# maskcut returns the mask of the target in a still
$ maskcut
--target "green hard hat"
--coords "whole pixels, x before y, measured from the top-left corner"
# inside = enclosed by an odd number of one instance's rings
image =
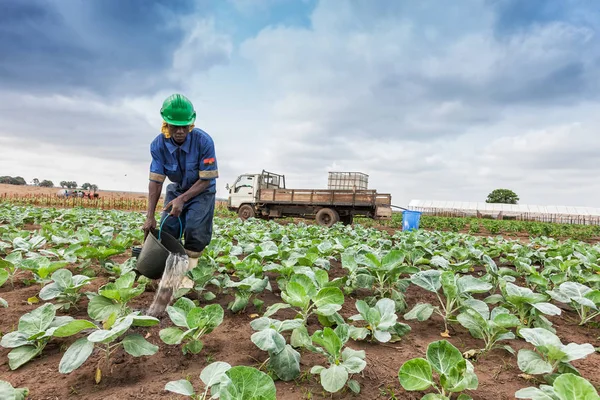
[[[196,113],[190,100],[181,94],[174,94],[165,99],[165,100],[160,111],[162,118],[169,124],[179,126],[183,126],[192,125],[195,121]]]

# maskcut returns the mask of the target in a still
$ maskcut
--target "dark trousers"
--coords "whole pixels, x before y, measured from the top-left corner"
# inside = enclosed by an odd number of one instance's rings
[[[169,216],[170,209],[162,213],[161,218],[161,223],[167,218],[163,226],[163,230],[176,238],[180,238],[182,230],[184,241],[184,248],[189,251],[200,252],[209,244],[212,238],[214,209],[215,209],[215,191],[205,191],[185,203],[180,217],[182,225],[181,227],[178,219],[173,216]],[[182,194],[175,184],[168,184],[166,193],[165,204]]]

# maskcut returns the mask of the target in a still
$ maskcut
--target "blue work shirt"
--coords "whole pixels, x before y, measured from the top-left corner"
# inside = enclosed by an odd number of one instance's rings
[[[150,146],[152,161],[150,167],[150,180],[163,184],[166,177],[177,186],[177,191],[184,192],[200,179],[210,181],[207,191],[216,192],[216,178],[218,178],[218,169],[213,140],[207,133],[197,127],[187,134],[185,142],[180,145],[176,144],[172,138],[166,139],[162,133],[153,140]]]

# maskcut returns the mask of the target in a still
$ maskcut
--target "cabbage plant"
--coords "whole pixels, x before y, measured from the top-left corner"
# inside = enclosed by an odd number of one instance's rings
[[[472,299],[465,303],[465,308],[457,317],[458,322],[464,327],[468,329],[470,333],[473,337],[484,341],[485,347],[480,350],[482,354],[498,348],[503,349],[515,355],[515,351],[508,345],[502,345],[497,342],[515,339],[515,334],[508,328],[517,328],[520,324],[519,319],[508,310],[502,307],[496,307],[490,312],[487,304],[479,300]]]
[[[297,378],[300,374],[300,353],[293,349],[291,345],[287,344],[285,339],[281,332],[287,331],[299,328],[304,325],[302,319],[296,319],[281,321],[266,317],[262,317],[251,321],[251,328],[256,331],[251,337],[252,342],[260,349],[268,352],[269,357],[263,364],[268,363],[269,367],[280,380],[289,381]]]
[[[195,400],[204,400],[218,398],[221,400],[276,400],[276,388],[272,379],[266,374],[254,368],[246,366],[237,366],[231,367],[229,363],[217,361],[210,364],[201,371],[200,379],[205,387],[202,392],[196,393],[192,385],[189,380],[182,379],[177,381],[171,381],[166,384],[164,389],[170,392],[190,397]]]
[[[337,287],[327,286],[330,284],[326,271],[321,270],[317,270],[312,274],[297,274],[292,276],[285,289],[281,292],[281,296],[285,303],[275,303],[266,310],[264,316],[269,317],[279,310],[283,309],[292,308],[297,312],[297,316],[302,322],[302,326],[295,328],[292,332],[291,342],[294,347],[300,347],[310,343],[310,338],[306,326],[309,317],[315,314],[321,317],[329,317],[333,316],[341,309],[344,302],[344,296],[341,290]]]
[[[211,263],[209,259],[202,257],[195,268],[187,272],[187,277],[191,279],[194,283],[194,291],[208,301],[213,300],[217,296],[212,292],[205,287],[210,284],[216,287],[220,291],[222,286],[223,276],[219,274],[220,275],[214,276],[217,271],[216,266]]]
[[[532,387],[521,389],[515,393],[515,398],[520,399],[545,400],[600,400],[598,393],[592,384],[584,378],[571,373],[566,373],[556,378],[551,386],[547,385],[542,385],[538,388]]]
[[[11,287],[14,288],[15,279],[23,273],[23,270],[19,268],[19,263],[22,258],[21,253],[13,252],[4,259],[0,259],[0,280],[4,278],[4,282],[10,281]]]
[[[413,273],[419,271],[418,267],[404,265],[406,254],[403,250],[394,249],[382,254],[368,251],[361,251],[356,254],[353,261],[351,256],[347,256],[343,261],[344,267],[348,269],[356,278],[356,286],[364,288],[369,288],[374,291],[375,295],[365,299],[372,307],[378,299],[387,298],[392,299],[395,303],[397,312],[403,311],[406,307],[406,303],[404,294],[408,286],[408,282],[400,278],[404,274]]]
[[[130,300],[142,294],[145,290],[145,284],[139,282],[134,287],[136,276],[135,271],[131,271],[116,279],[114,282],[110,282],[98,289],[98,293],[86,293],[89,299],[88,308],[88,314],[94,321],[104,321],[115,313],[118,317],[126,315],[131,311],[127,305]]]
[[[84,320],[76,320],[69,316],[56,316],[56,309],[52,303],[47,303],[25,314],[19,318],[17,330],[6,334],[2,338],[0,342],[0,346],[12,349],[8,355],[10,369],[15,370],[28,362],[41,353],[49,341],[54,337],[67,337],[79,332],[84,329],[96,326],[92,323]]]
[[[2,269],[0,269],[0,287],[8,280],[9,276],[8,272],[6,270]],[[0,305],[6,308],[8,307],[8,302],[1,297],[0,298]]]
[[[328,366],[314,365],[309,372],[320,376],[320,381],[322,386],[327,392],[334,393],[339,391],[347,384],[350,389],[356,393],[360,393],[360,384],[355,380],[349,379],[352,374],[360,373],[367,365],[365,360],[366,355],[364,350],[357,351],[345,346],[346,342],[350,339],[349,327],[346,325],[339,325],[334,330],[328,327],[315,331],[311,338],[312,344],[306,347],[310,350],[322,354],[327,358]]]
[[[398,341],[402,337],[411,331],[410,325],[398,322],[395,310],[395,304],[393,300],[385,298],[377,301],[374,307],[369,307],[367,303],[362,300],[358,300],[355,305],[359,313],[348,318],[350,321],[363,321],[367,324],[366,327],[360,327],[350,326],[350,336],[355,340],[364,339],[369,335],[372,341],[374,339],[381,343]]]
[[[64,269],[59,269],[53,273],[51,277],[52,281],[41,289],[39,296],[42,300],[47,301],[55,299],[57,301],[56,305],[57,309],[69,310],[72,306],[76,308],[77,303],[81,297],[80,289],[91,281],[92,279],[83,275],[72,275],[71,271]]]
[[[578,314],[580,318],[580,322],[579,325],[584,325],[600,314],[600,290],[593,290],[587,286],[576,282],[564,282],[558,286],[555,290],[550,290],[546,292],[548,294],[556,301],[570,305]]]
[[[0,399],[11,400],[25,400],[29,394],[29,388],[14,388],[11,383],[0,379]]]
[[[218,304],[213,304],[205,306],[204,308],[196,306],[193,301],[184,297],[177,300],[173,306],[168,306],[166,310],[171,320],[177,326],[163,329],[159,332],[159,336],[164,343],[171,345],[177,345],[185,343],[182,347],[182,351],[184,355],[188,353],[197,354],[202,350],[203,346],[202,337],[210,333],[223,322],[224,314],[223,308]]]
[[[251,296],[262,293],[265,289],[271,291],[272,289],[267,277],[257,278],[253,274],[239,281],[234,281],[230,279],[228,275],[224,275],[223,286],[225,288],[232,288],[234,291],[234,300],[228,304],[228,309],[235,313],[245,310],[250,300]],[[258,308],[262,307],[263,301],[255,298],[253,302],[254,306]]]
[[[462,308],[465,301],[471,298],[472,293],[486,293],[492,288],[491,284],[480,279],[470,275],[466,275],[458,277],[457,274],[451,271],[428,270],[416,273],[412,275],[410,281],[415,284],[431,292],[435,293],[439,301],[439,305],[434,305],[427,303],[418,303],[408,312],[403,316],[407,320],[411,320],[416,319],[420,321],[428,320],[434,312],[443,318],[445,330],[445,334],[448,334],[448,322],[454,321],[456,313]],[[445,299],[443,300],[439,292],[441,288]]]
[[[398,374],[400,383],[406,391],[424,391],[432,387],[438,392],[424,395],[421,400],[450,400],[453,393],[461,393],[457,400],[467,400],[472,398],[466,394],[460,392],[467,390],[473,390],[477,389],[479,382],[473,366],[469,360],[465,359],[459,350],[446,340],[429,343],[426,354],[426,358],[416,358],[405,362],[401,367]],[[434,379],[433,371],[439,375],[439,381]]]
[[[594,353],[595,349],[593,345],[587,343],[583,344],[570,343],[565,345],[561,342],[560,338],[553,333],[543,328],[523,328],[518,332],[527,342],[535,346],[535,350],[523,349],[519,350],[518,355],[518,366],[524,372],[531,375],[544,375],[545,379],[551,383],[559,374],[566,373],[572,373],[576,375],[580,375],[576,368],[571,365],[570,362],[585,358],[589,355]]]
[[[552,324],[544,315],[552,316],[561,315],[561,310],[553,304],[548,302],[550,296],[540,293],[534,293],[530,288],[521,287],[509,282],[500,285],[503,294],[493,295],[489,296],[485,301],[490,304],[495,304],[501,301],[503,306],[518,316],[522,324],[526,327],[539,327],[554,331]]]
[[[103,325],[99,327],[88,321],[83,321],[89,324],[83,329],[92,329],[91,333],[86,337],[81,338],[75,341],[67,350],[64,354],[59,364],[59,373],[68,374],[80,367],[90,356],[96,347],[102,350],[107,364],[110,362],[111,355],[120,348],[124,349],[127,353],[135,357],[147,356],[155,354],[159,348],[146,340],[143,336],[137,333],[128,333],[130,328],[138,326],[145,327],[157,325],[159,320],[153,317],[140,315],[138,311],[122,317],[116,317],[116,313],[111,315]],[[97,367],[97,373],[101,370]]]
[[[33,283],[40,283],[44,284],[50,281],[50,275],[56,271],[67,266],[69,262],[63,261],[52,261],[46,257],[36,255],[36,257],[25,259],[20,262],[19,267],[21,269],[30,271],[34,276]]]

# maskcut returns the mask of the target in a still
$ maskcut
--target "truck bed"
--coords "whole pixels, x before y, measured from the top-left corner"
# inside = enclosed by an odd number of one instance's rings
[[[366,207],[387,206],[391,206],[391,194],[379,194],[374,190],[338,190],[308,189],[260,189],[258,202],[264,203],[311,205],[326,206],[351,206]]]

